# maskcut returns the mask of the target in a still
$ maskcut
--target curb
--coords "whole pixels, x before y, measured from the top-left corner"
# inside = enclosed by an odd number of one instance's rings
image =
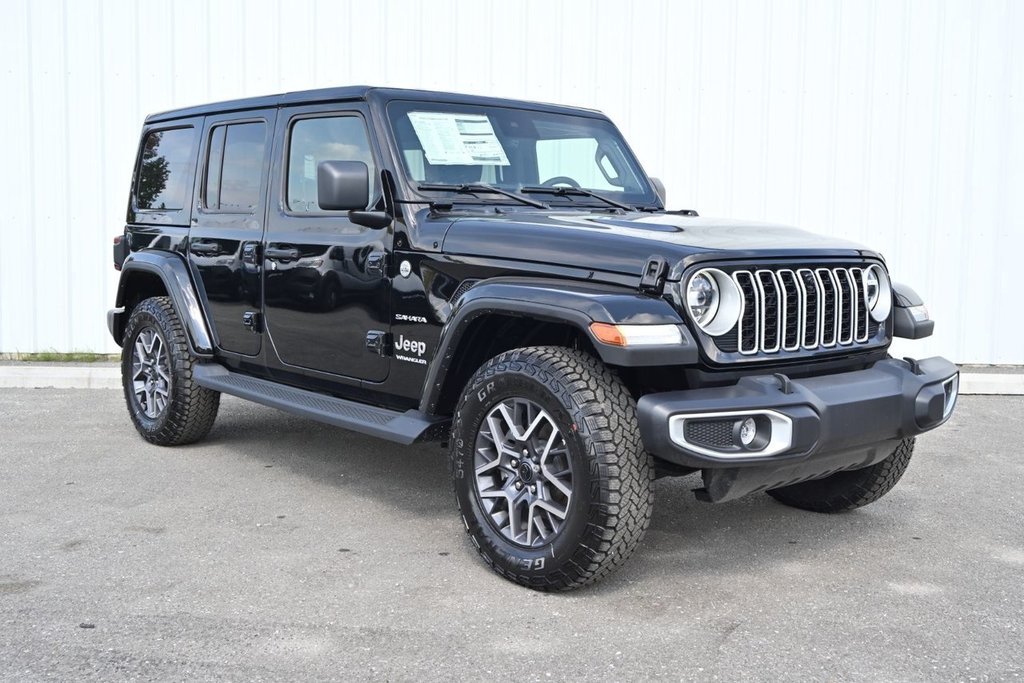
[[[116,365],[39,365],[27,363],[20,364],[0,365],[0,388],[115,389],[121,389],[120,367]],[[1013,373],[961,372],[960,393],[966,395],[1024,395],[1024,373]]]
[[[1024,395],[1024,374],[971,373],[961,373],[959,389],[960,393],[966,395]]]
[[[120,367],[107,365],[95,366],[36,365],[27,363],[23,364],[0,366],[0,388],[47,388],[70,389],[121,389]]]

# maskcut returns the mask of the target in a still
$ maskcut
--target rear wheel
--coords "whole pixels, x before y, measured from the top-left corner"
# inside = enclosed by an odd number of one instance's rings
[[[875,464],[865,468],[840,472],[824,478],[770,490],[768,494],[785,505],[810,511],[830,513],[852,510],[874,502],[890,491],[900,479],[908,467],[915,445],[915,439],[903,439],[889,457]]]
[[[124,335],[122,351],[122,384],[129,413],[136,428],[147,441],[166,446],[186,444],[200,440],[210,431],[218,412],[220,393],[199,386],[192,378],[192,371],[198,361],[190,352],[182,323],[168,297],[153,297],[140,302],[132,312]]]
[[[485,364],[468,383],[454,420],[450,460],[457,501],[469,535],[483,558],[497,573],[514,582],[540,590],[568,590],[594,581],[621,565],[637,547],[649,523],[652,506],[652,464],[640,441],[634,401],[617,377],[590,355],[560,347],[535,347],[508,351]]]

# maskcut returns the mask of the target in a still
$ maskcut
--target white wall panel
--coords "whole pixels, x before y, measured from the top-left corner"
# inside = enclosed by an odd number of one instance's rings
[[[900,353],[942,353],[960,362],[1024,364],[1024,318],[1019,260],[1024,252],[1024,49],[1024,3],[1008,0],[705,1],[654,0],[630,3],[603,0],[488,2],[468,0],[353,2],[333,0],[1,0],[0,79],[5,154],[0,172],[0,351],[113,350],[103,325],[117,279],[110,265],[110,239],[121,227],[138,131],[144,114],[194,103],[307,88],[361,83],[448,90],[559,102],[603,109],[621,126],[650,173],[665,179],[672,207],[696,207],[701,213],[793,224],[863,242],[884,252],[896,278],[918,288],[938,321],[935,338],[897,347]]]

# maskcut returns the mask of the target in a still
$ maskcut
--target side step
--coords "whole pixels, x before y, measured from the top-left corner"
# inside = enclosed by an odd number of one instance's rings
[[[314,420],[406,445],[419,441],[440,440],[448,426],[448,418],[427,415],[417,410],[398,411],[367,405],[232,372],[217,364],[205,363],[196,365],[193,370],[193,377],[200,386],[232,395]]]

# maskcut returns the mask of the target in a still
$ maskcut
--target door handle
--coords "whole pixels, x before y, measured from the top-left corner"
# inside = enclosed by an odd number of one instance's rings
[[[282,248],[268,247],[264,250],[264,254],[267,259],[275,260],[288,261],[299,259],[299,250],[295,248]]]
[[[216,255],[220,253],[220,248],[217,243],[209,242],[191,242],[189,248],[193,254],[207,256]]]
[[[384,276],[386,263],[386,252],[372,252],[367,256],[365,269],[366,269],[367,274],[382,277]]]

